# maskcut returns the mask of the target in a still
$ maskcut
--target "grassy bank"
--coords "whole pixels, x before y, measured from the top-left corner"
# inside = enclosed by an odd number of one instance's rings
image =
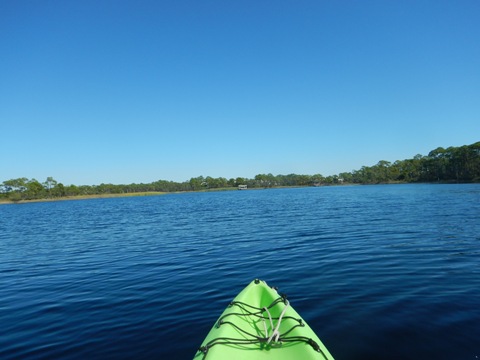
[[[40,202],[69,201],[67,200],[79,200],[103,198],[116,198],[127,197],[150,196],[155,196],[169,194],[175,194],[191,192],[211,192],[234,191],[238,191],[237,187],[226,187],[224,188],[205,188],[189,191],[158,192],[157,191],[147,192],[133,192],[129,193],[107,194],[80,195],[76,196],[69,196],[50,198],[23,200],[14,201],[14,200],[4,198],[0,199],[0,205],[5,204],[16,204]],[[308,187],[310,186],[274,186],[270,187],[262,187],[248,188],[248,191],[254,190],[258,190],[290,188],[295,188]],[[338,184],[335,186],[343,186]],[[353,185],[351,184],[343,184],[346,185]]]
[[[127,197],[148,196],[152,196],[163,195],[167,192],[139,192],[137,193],[108,194],[83,195],[74,196],[70,196],[51,198],[26,200],[14,201],[7,199],[0,199],[0,204],[17,204],[37,202],[67,201],[70,200],[81,200],[101,198],[112,198]]]

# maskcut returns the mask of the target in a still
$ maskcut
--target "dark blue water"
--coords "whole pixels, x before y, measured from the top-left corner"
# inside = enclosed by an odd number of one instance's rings
[[[144,359],[191,358],[216,319],[234,296],[254,278],[262,278],[288,295],[293,306],[311,325],[336,359],[478,359],[480,351],[480,185],[392,185],[378,186],[333,187],[179,194],[149,197],[85,200],[0,206],[0,359],[80,359],[127,358]]]

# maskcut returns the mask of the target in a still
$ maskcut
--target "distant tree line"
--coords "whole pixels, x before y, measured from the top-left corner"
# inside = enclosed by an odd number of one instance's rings
[[[470,145],[466,145],[459,147],[450,147],[446,149],[440,147],[431,151],[427,156],[417,155],[412,159],[400,160],[395,161],[393,164],[387,161],[379,161],[376,165],[369,167],[364,166],[359,170],[352,171],[351,173],[343,173],[339,175],[346,182],[364,184],[371,184],[395,182],[446,182],[459,183],[480,182],[480,141]]]
[[[341,184],[370,184],[393,183],[428,182],[455,182],[459,183],[480,182],[480,142],[459,147],[439,148],[431,151],[427,156],[417,155],[413,159],[398,160],[393,163],[383,160],[372,166],[363,166],[361,169],[325,177],[320,174],[312,175],[300,175],[294,174],[284,175],[258,174],[252,179],[239,177],[228,179],[221,177],[217,178],[198,176],[182,183],[172,181],[160,180],[146,184],[113,185],[115,184],[85,185],[80,186],[74,185],[65,186],[50,176],[42,183],[34,179],[20,178],[3,181],[0,187],[0,199],[8,199],[12,201],[56,198],[70,196],[117,194],[148,192],[167,192],[194,191],[225,188],[236,188],[240,185],[246,185],[250,188],[264,188],[288,186],[315,186]]]

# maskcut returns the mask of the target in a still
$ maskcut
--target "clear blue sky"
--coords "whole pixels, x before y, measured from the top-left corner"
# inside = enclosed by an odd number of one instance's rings
[[[0,181],[21,177],[43,181],[50,175],[63,184],[137,183],[163,180],[184,181],[199,175],[217,177],[253,177],[258,173],[330,175],[376,164],[379,160],[396,161],[427,153],[435,148],[470,144],[480,140],[480,1],[405,0],[399,1],[223,1],[194,0],[186,1],[18,1],[0,0]]]

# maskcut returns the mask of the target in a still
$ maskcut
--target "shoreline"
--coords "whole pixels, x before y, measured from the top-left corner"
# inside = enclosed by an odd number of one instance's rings
[[[0,199],[0,205],[18,204],[22,204],[44,202],[70,201],[95,199],[108,198],[134,197],[141,196],[156,196],[169,194],[169,192],[139,192],[137,193],[133,193],[111,194],[98,194],[86,195],[70,196],[66,196],[55,198],[36,199],[26,200],[14,201],[7,199]]]
[[[232,188],[228,187],[226,188],[202,189],[197,190],[185,191],[161,192],[151,191],[153,192],[136,192],[130,193],[108,194],[95,194],[89,195],[67,196],[52,198],[37,199],[25,200],[14,201],[7,199],[0,199],[0,205],[19,204],[35,203],[44,202],[52,202],[61,201],[98,199],[107,198],[137,197],[140,196],[157,196],[171,194],[179,194],[197,192],[209,192],[232,191],[238,191],[238,189],[234,187]],[[251,188],[246,190],[260,190],[278,188],[292,188],[303,187],[301,186],[278,186],[280,187],[262,188]]]
[[[143,196],[157,196],[171,194],[179,194],[197,192],[209,192],[232,191],[238,191],[237,187],[228,187],[226,188],[221,188],[203,189],[184,191],[160,192],[162,191],[140,192],[109,194],[95,194],[89,195],[67,196],[52,198],[35,199],[14,201],[7,199],[0,199],[0,205],[21,204],[45,202],[70,201],[109,198],[136,197]],[[393,182],[374,184],[356,184],[350,183],[326,185],[314,186],[317,187],[344,186],[360,186],[391,185],[410,184],[407,182],[402,182]],[[293,186],[283,186],[261,187],[253,187],[241,191],[266,190],[271,189],[294,188],[312,187],[310,186],[305,186],[295,185]],[[424,182],[415,184],[456,184],[451,182],[437,182],[433,183]]]

